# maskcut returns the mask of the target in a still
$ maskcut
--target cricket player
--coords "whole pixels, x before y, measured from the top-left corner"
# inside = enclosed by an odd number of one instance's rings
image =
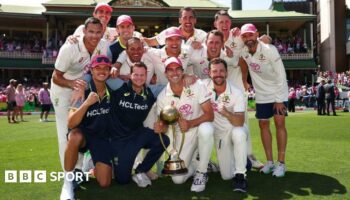
[[[178,28],[180,31],[180,33],[184,40],[182,41],[183,45],[189,46],[193,44],[192,43],[196,42],[200,45],[201,43],[205,42],[206,36],[206,32],[200,29],[195,28],[196,22],[197,22],[195,10],[190,7],[185,7],[180,9],[179,14],[179,22],[180,26]],[[150,46],[152,46],[165,45],[167,37],[166,30],[161,31],[157,36],[150,38],[144,38],[144,41]]]
[[[111,6],[106,3],[101,2],[96,5],[93,13],[93,17],[98,18],[101,22],[103,26],[103,35],[102,39],[104,39],[110,42],[114,41],[118,34],[115,28],[113,27],[108,27],[108,25],[110,21],[112,15],[113,9]],[[73,37],[72,36],[68,37],[68,40],[75,40],[74,38],[79,37],[83,37],[84,33],[84,25],[80,25],[75,31],[73,34]]]
[[[204,81],[211,95],[211,102],[214,112],[214,124],[215,130],[214,135],[214,139],[218,162],[219,163],[221,176],[224,180],[228,180],[234,178],[233,187],[234,185],[234,191],[245,192],[247,191],[246,169],[247,159],[247,149],[248,129],[244,127],[246,107],[243,92],[226,80],[227,74],[227,64],[223,59],[215,58],[209,62],[209,72],[210,78]]]
[[[105,122],[110,120],[111,96],[112,91],[105,83],[109,75],[111,64],[107,56],[97,55],[92,59],[91,66],[92,79],[88,84],[88,88],[85,92],[85,101],[80,105],[76,105],[72,106],[69,112],[68,122],[68,126],[71,130],[68,134],[68,142],[65,150],[64,167],[66,172],[65,177],[64,186],[61,193],[60,199],[74,199],[73,181],[68,177],[73,171],[78,159],[78,152],[85,152],[88,148],[94,158],[96,177],[97,181],[101,187],[107,187],[110,185],[112,177],[112,168],[111,164],[112,156],[108,155],[110,145],[108,124],[107,126]]]
[[[179,156],[184,160],[186,166],[189,170],[187,174],[174,176],[172,178],[173,182],[177,184],[182,184],[190,177],[194,175],[193,183],[191,187],[191,191],[200,192],[205,190],[205,186],[208,180],[207,169],[214,141],[213,136],[213,126],[211,122],[214,116],[210,102],[210,97],[204,84],[199,81],[189,87],[185,87],[183,82],[184,70],[180,59],[175,57],[169,57],[165,63],[165,73],[169,82],[166,87],[159,95],[157,99],[157,113],[159,114],[164,107],[168,105],[172,105],[176,107],[180,113],[181,117],[178,121],[178,125],[176,128],[176,140],[181,141],[182,136],[181,132],[185,132],[185,139],[182,151]],[[197,147],[199,153],[200,159],[197,166],[194,166],[193,158],[197,156],[196,151]],[[164,124],[161,122],[155,122],[155,130],[166,130],[158,127]],[[179,150],[180,142],[176,143],[176,148]]]
[[[276,48],[272,45],[266,44],[258,40],[259,33],[253,24],[244,24],[241,28],[241,37],[245,44],[245,48],[242,52],[241,59],[244,59],[247,65],[256,94],[255,96],[256,106],[256,117],[259,121],[259,125],[263,144],[267,160],[266,164],[264,166],[260,171],[266,174],[273,172],[272,175],[278,177],[284,177],[286,168],[285,165],[285,154],[287,142],[287,131],[285,125],[285,117],[287,113],[286,107],[288,99],[288,88],[285,70],[282,60]],[[270,118],[273,117],[275,123],[277,140],[278,156],[278,161],[275,166],[273,161],[272,144],[272,138],[270,128]]]
[[[76,44],[65,43],[61,48],[57,57],[54,71],[52,75],[51,86],[51,98],[55,111],[56,124],[58,139],[60,160],[63,170],[64,168],[64,152],[66,147],[67,141],[66,135],[68,131],[67,123],[71,97],[74,89],[81,85],[85,85],[85,83],[82,79],[84,72],[89,70],[89,65],[91,60],[91,56],[102,54],[106,55],[108,45],[106,41],[101,40],[103,33],[103,28],[99,19],[91,17],[85,21],[84,36],[80,38],[78,43]],[[77,167],[81,166],[82,159],[77,163]]]

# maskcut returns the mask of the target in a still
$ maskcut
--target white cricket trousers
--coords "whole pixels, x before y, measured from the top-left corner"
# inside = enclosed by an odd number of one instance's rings
[[[245,125],[247,128],[247,137],[248,135],[247,141],[248,145],[247,146],[248,155],[252,155],[253,153],[251,139],[249,127],[249,120],[247,108],[248,108],[248,95],[246,91],[245,93],[245,90],[242,79],[242,74],[241,70],[239,66],[229,66],[228,69],[228,73],[227,80],[236,87],[240,89],[244,94],[244,98],[246,107],[245,114]]]
[[[247,137],[248,135],[246,127],[233,127],[232,129],[225,132],[220,131],[216,129],[214,135],[215,145],[217,156],[218,163],[220,168],[220,171],[222,179],[227,180],[232,179],[236,173],[246,174],[247,154]]]
[[[72,91],[71,89],[65,88],[64,89],[60,88],[58,92],[56,89],[59,86],[55,85],[56,88],[52,88],[50,97],[55,111],[56,126],[58,139],[59,155],[62,168],[64,171],[64,156],[67,143],[68,123],[68,116],[69,112],[70,102]],[[79,158],[75,168],[77,168],[81,169],[83,160],[83,154],[79,153]]]
[[[188,169],[188,173],[184,175],[180,175],[172,176],[172,179],[175,184],[182,184],[197,171],[204,173],[206,173],[208,165],[211,155],[214,142],[214,125],[210,122],[204,122],[197,127],[190,130],[184,134],[185,138],[182,150],[179,156],[183,161],[184,159],[185,164]],[[179,150],[181,144],[182,134],[177,128],[176,135],[176,149]],[[196,151],[197,147],[199,153],[200,161],[199,159],[198,164],[192,161],[193,160],[193,156],[197,156]],[[168,133],[169,139],[170,137],[171,142],[168,149],[172,148],[173,142],[172,135],[169,131],[172,131],[170,126],[167,135]]]

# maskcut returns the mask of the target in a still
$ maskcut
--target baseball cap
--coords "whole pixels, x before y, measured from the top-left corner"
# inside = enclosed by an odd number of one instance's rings
[[[176,27],[171,27],[167,29],[166,29],[165,33],[165,37],[166,39],[174,36],[182,37],[180,29]]]
[[[176,57],[170,57],[165,61],[164,65],[165,63],[165,67],[166,67],[171,64],[174,63],[182,67],[182,63],[180,59]]]
[[[103,55],[97,55],[93,57],[91,62],[91,66],[89,67],[93,68],[99,65],[106,65],[110,67],[112,66],[110,60],[107,56]]]
[[[105,8],[107,11],[112,12],[113,10],[111,6],[106,3],[101,2],[99,3],[95,6],[95,8],[94,12],[95,12],[100,9],[103,8]]]
[[[256,25],[254,25],[250,23],[246,24],[245,24],[241,27],[241,31],[240,35],[242,35],[246,33],[253,33],[257,32],[257,30],[255,26]]]
[[[121,24],[126,22],[132,24],[133,24],[132,18],[128,15],[120,15],[117,20],[116,26],[117,24],[117,26]]]

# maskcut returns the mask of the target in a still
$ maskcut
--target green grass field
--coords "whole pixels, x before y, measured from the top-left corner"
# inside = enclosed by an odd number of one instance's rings
[[[313,111],[292,113],[287,119],[288,138],[287,157],[286,161],[287,171],[285,178],[274,178],[270,175],[264,175],[254,171],[248,172],[248,182],[249,186],[247,195],[233,192],[231,181],[223,181],[218,173],[210,173],[206,190],[201,193],[190,193],[191,180],[182,185],[174,185],[168,176],[154,181],[152,186],[146,189],[141,189],[134,183],[124,186],[115,184],[107,189],[100,189],[95,180],[86,183],[76,191],[76,199],[136,199],[149,200],[162,199],[166,200],[175,199],[179,200],[188,199],[218,200],[229,199],[333,199],[350,199],[350,150],[350,113],[339,112],[339,116],[317,116]],[[38,116],[24,116],[29,121],[18,124],[8,124],[6,117],[0,117],[0,199],[11,199],[18,200],[27,199],[44,200],[59,199],[62,182],[32,183],[4,183],[5,170],[45,170],[49,172],[61,171],[59,163],[56,131],[54,122],[38,123]],[[257,122],[253,116],[251,112],[250,124],[255,154],[262,162],[265,158],[260,140],[260,135]]]

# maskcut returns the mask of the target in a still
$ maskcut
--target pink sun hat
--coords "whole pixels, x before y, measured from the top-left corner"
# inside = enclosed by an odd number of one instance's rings
[[[182,67],[182,63],[180,59],[176,57],[171,57],[167,59],[164,64],[165,64],[165,67],[167,67],[171,64],[174,63]]]
[[[91,68],[93,68],[99,65],[106,65],[110,67],[112,66],[112,65],[109,58],[107,56],[103,55],[97,55],[93,57],[91,61]]]
[[[95,7],[94,13],[95,12],[100,9],[105,8],[107,11],[112,12],[113,12],[113,10],[111,6],[106,3],[100,2],[102,3],[98,3]]]
[[[117,20],[116,24],[117,26],[121,24],[126,22],[127,23],[133,24],[132,18],[128,15],[120,15]]]
[[[165,37],[166,39],[172,37],[181,37],[182,39],[182,35],[180,29],[176,27],[171,27],[167,29],[166,28]]]
[[[250,23],[246,24],[245,24],[241,27],[241,31],[240,35],[242,35],[246,33],[253,33],[257,32],[257,30],[255,26],[256,25],[254,25]]]

